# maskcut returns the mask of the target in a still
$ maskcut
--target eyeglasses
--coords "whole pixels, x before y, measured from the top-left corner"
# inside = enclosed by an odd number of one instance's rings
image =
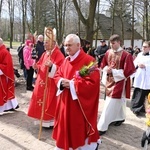
[[[74,44],[65,44],[67,45],[63,45],[66,47],[70,47]]]

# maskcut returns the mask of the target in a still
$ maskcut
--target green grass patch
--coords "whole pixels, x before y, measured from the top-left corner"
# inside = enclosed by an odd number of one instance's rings
[[[16,49],[20,46],[21,42],[12,42],[12,45],[14,49]],[[5,47],[10,47],[10,42],[8,41],[4,41],[4,44],[7,46]]]

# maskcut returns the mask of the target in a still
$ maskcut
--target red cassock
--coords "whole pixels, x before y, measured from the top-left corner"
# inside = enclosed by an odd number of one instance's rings
[[[78,78],[80,77],[75,77],[76,71],[78,71],[85,65],[89,65],[90,61],[94,61],[94,58],[88,55],[82,50],[81,50],[79,55],[74,60],[70,62],[68,57],[61,66],[55,76],[55,80],[56,84],[57,84],[60,78],[65,78],[71,80],[73,79],[75,84],[75,88],[77,95],[78,99],[77,100],[73,100],[69,89],[65,88],[58,98],[58,102],[56,110],[56,115],[54,128],[53,133],[53,137],[56,141],[57,148],[58,147],[66,150],[70,149],[68,148],[70,147],[74,149],[85,144],[85,139],[89,138],[88,139],[88,143],[95,142],[99,139],[99,136],[97,128],[97,122],[98,106],[100,87],[100,77],[99,70],[97,70],[93,71],[90,75],[84,77]]]
[[[133,62],[133,58],[131,54],[125,51],[121,51],[116,54],[111,50],[111,49],[107,51],[102,61],[101,66],[102,69],[106,66],[110,67],[117,70],[122,69],[123,71],[123,73],[126,79],[126,82],[125,79],[118,82],[115,82],[113,77],[112,74],[108,75],[107,77],[106,88],[106,96],[108,96],[114,98],[121,98],[123,89],[124,89],[124,81],[125,83],[125,96],[126,98],[130,98],[130,90],[131,92],[130,83],[130,75],[131,75],[135,72],[135,68]]]
[[[55,84],[54,79],[48,77],[46,89],[45,88],[46,83],[47,67],[45,66],[45,62],[48,58],[49,59],[55,64],[57,68],[61,65],[64,60],[64,57],[60,50],[59,51],[58,47],[55,47],[54,51],[52,53],[50,57],[47,53],[48,52],[43,53],[42,57],[40,59],[37,64],[38,68],[38,71],[37,78],[35,86],[30,103],[28,111],[28,116],[38,119],[42,118],[41,117],[43,100],[44,99],[44,90],[46,90],[46,93],[45,96],[46,96],[45,101],[44,115],[43,120],[49,120],[54,119],[55,115],[56,103],[57,103],[56,96],[56,92],[57,88]]]
[[[0,106],[3,106],[5,102],[6,103],[9,100],[13,99],[15,97],[14,86],[14,75],[13,64],[11,55],[8,51],[4,45],[3,44],[0,48],[0,69],[3,73],[3,75],[0,75]]]

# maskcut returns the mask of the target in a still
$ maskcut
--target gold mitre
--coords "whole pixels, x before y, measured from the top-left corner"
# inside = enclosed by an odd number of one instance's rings
[[[51,41],[56,41],[56,29],[55,28],[53,29],[49,27],[45,27],[44,32],[44,41],[48,41],[53,42]]]

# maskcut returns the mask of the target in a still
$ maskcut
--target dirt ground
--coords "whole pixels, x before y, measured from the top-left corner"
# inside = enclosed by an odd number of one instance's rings
[[[21,73],[21,78],[16,78],[16,97],[19,103],[20,108],[17,111],[4,113],[3,115],[0,115],[0,150],[53,150],[55,146],[55,141],[51,138],[52,130],[53,129],[47,129],[43,128],[41,138],[42,139],[38,140],[39,129],[39,125],[34,126],[33,122],[34,120],[26,115],[28,109],[30,98],[32,94],[32,92],[30,91],[26,91],[25,80],[24,81],[22,70],[20,70],[18,61],[17,52],[16,50],[11,50],[11,55],[12,53],[15,68],[19,69],[19,70],[20,75]],[[130,107],[130,101],[127,101],[127,112],[126,110],[127,117],[125,121],[122,125],[117,127],[115,126],[110,126],[109,129],[105,135],[101,137],[102,141],[102,143],[99,148],[101,150],[140,150],[142,149],[140,143],[143,132],[146,128],[145,123],[145,117],[144,113],[143,116],[137,117],[131,112]],[[102,85],[101,87],[101,94],[99,102],[99,118],[104,104],[103,96],[104,98],[104,89]]]

